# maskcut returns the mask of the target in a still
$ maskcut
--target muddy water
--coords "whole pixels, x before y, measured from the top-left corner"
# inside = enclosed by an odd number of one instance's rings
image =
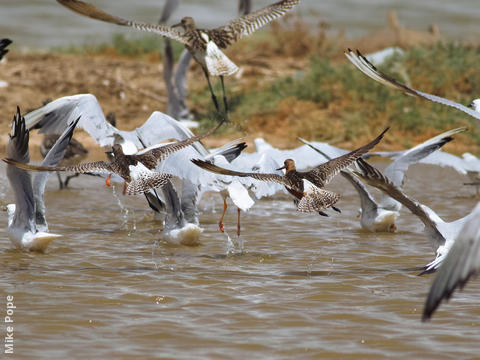
[[[81,358],[116,359],[160,358],[197,359],[279,358],[292,359],[337,358],[341,359],[424,358],[448,359],[478,357],[480,353],[480,280],[473,281],[449,303],[442,306],[431,323],[422,324],[420,320],[423,303],[433,276],[419,276],[413,268],[426,264],[433,258],[433,252],[422,233],[420,222],[404,210],[398,224],[400,231],[395,234],[370,234],[360,230],[356,214],[359,204],[354,190],[341,178],[335,179],[330,189],[342,191],[341,214],[332,212],[329,218],[297,213],[286,196],[259,201],[243,218],[243,253],[229,254],[226,236],[218,233],[216,224],[222,204],[219,195],[205,196],[201,203],[202,245],[194,248],[171,245],[162,240],[162,234],[142,199],[118,197],[97,178],[84,177],[74,182],[71,190],[57,191],[55,181],[50,181],[46,196],[51,231],[65,235],[53,243],[46,254],[25,253],[12,249],[5,232],[6,216],[2,216],[0,235],[0,307],[3,320],[7,295],[13,296],[16,309],[13,315],[15,359],[53,359]],[[408,174],[407,191],[449,219],[465,214],[476,204],[471,188],[455,188],[465,180],[452,171],[418,164]],[[227,230],[234,234],[236,211],[231,206],[225,221]],[[2,167],[2,194],[8,189]],[[1,196],[4,201],[12,198],[9,194]]]

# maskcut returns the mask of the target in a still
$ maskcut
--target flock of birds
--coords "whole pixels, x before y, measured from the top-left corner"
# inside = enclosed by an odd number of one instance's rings
[[[402,204],[425,224],[425,233],[436,252],[436,258],[424,267],[425,272],[438,271],[425,304],[423,319],[429,319],[443,299],[448,299],[457,287],[461,287],[480,270],[480,203],[466,216],[450,223],[443,221],[433,210],[403,193],[404,173],[412,163],[421,162],[453,167],[460,172],[478,178],[480,161],[472,155],[459,158],[438,150],[466,128],[457,128],[438,135],[408,150],[394,153],[368,153],[383,139],[388,128],[367,144],[350,152],[327,144],[299,139],[306,145],[290,150],[278,150],[260,138],[255,140],[256,152],[242,153],[247,145],[240,139],[213,150],[205,148],[199,141],[228,122],[228,104],[223,77],[234,74],[239,68],[220,50],[285,14],[301,0],[283,0],[249,14],[250,1],[241,1],[245,14],[223,26],[209,30],[197,28],[193,19],[187,16],[174,26],[165,25],[179,0],[168,0],[158,24],[141,23],[111,15],[86,2],[75,0],[56,0],[62,5],[82,15],[123,26],[156,33],[165,37],[164,74],[169,100],[166,114],[155,111],[142,126],[132,131],[121,131],[107,120],[94,94],[83,94],[61,97],[23,115],[17,107],[6,151],[7,176],[15,196],[15,204],[8,204],[8,234],[13,244],[23,250],[44,251],[52,240],[60,235],[48,232],[43,197],[48,176],[51,171],[96,174],[103,174],[107,187],[112,181],[123,182],[123,194],[144,194],[149,206],[163,218],[165,238],[188,245],[197,244],[202,230],[199,225],[197,204],[203,192],[218,192],[224,200],[224,210],[219,221],[219,230],[224,231],[223,219],[229,197],[238,208],[237,233],[240,237],[240,213],[255,205],[251,193],[258,199],[286,190],[293,197],[297,212],[312,212],[329,217],[327,210],[342,211],[336,206],[341,196],[324,188],[338,173],[350,182],[359,194],[361,207],[360,225],[369,232],[394,232]],[[205,75],[217,113],[217,125],[196,137],[187,127],[192,117],[186,103],[186,73],[192,58],[200,65]],[[475,100],[470,108],[449,100],[413,89],[377,70],[373,64],[359,52],[348,49],[344,55],[362,72],[374,80],[408,94],[453,107],[479,120],[480,100]],[[75,128],[83,129],[102,147],[108,148],[106,161],[60,164],[69,148]],[[32,128],[51,137],[42,152],[45,156],[41,165],[29,164],[29,132]],[[373,155],[390,157],[394,160],[382,173],[364,160]],[[175,69],[169,38],[181,42],[186,48]],[[223,93],[223,111],[220,107],[211,85],[210,76],[220,76]],[[369,192],[365,184],[381,189],[384,198],[377,202]],[[4,38],[0,43],[0,59],[7,53],[10,40]],[[30,171],[38,171],[32,181]]]

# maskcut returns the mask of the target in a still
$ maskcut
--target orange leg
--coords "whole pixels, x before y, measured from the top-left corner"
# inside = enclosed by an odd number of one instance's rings
[[[224,218],[227,208],[227,205],[226,198],[224,198],[224,209],[218,224],[219,224],[219,230],[222,232],[224,232],[223,218]]]
[[[237,208],[238,213],[237,226],[237,235],[240,236],[240,215],[241,211],[240,208]]]
[[[111,172],[106,179],[105,182],[107,187],[110,187],[111,185],[111,181],[110,181],[112,174]]]
[[[127,186],[126,181],[124,181],[123,188],[123,195],[127,194],[126,193]]]

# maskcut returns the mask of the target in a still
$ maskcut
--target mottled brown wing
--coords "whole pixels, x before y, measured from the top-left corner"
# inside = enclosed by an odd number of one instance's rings
[[[314,184],[319,187],[323,187],[327,183],[342,170],[349,166],[367,152],[380,142],[386,132],[390,128],[386,128],[379,136],[369,143],[361,147],[346,154],[328,161],[307,172],[301,172],[300,175]]]
[[[323,189],[316,188],[304,194],[304,195],[300,200],[297,206],[297,211],[302,212],[316,212],[324,210],[330,207],[336,203],[339,199],[339,195],[333,192],[328,191]]]
[[[259,173],[251,173],[235,171],[223,168],[202,160],[198,159],[192,159],[191,161],[196,165],[204,169],[218,174],[234,176],[245,177],[250,177],[258,180],[279,183],[279,184],[291,187],[292,185],[285,177],[277,174]]]
[[[159,188],[165,185],[168,181],[168,180],[172,178],[172,175],[163,173],[153,173],[143,177],[138,178],[128,183],[126,190],[126,195],[134,195],[144,193],[153,188]]]
[[[223,120],[214,127],[203,133],[196,136],[191,137],[187,139],[170,144],[153,148],[144,152],[142,151],[135,156],[142,162],[142,155],[150,156],[154,156],[158,162],[165,160],[168,156],[175,152],[180,150],[210,135],[218,129],[224,122]]]
[[[299,3],[300,0],[282,0],[254,12],[233,20],[227,24],[214,30],[216,34],[210,33],[208,34],[218,46],[224,48],[228,45],[238,40],[244,36],[249,35],[270,22],[283,16],[289,10]],[[216,39],[218,37],[221,39]]]
[[[79,173],[88,173],[92,172],[107,173],[114,172],[114,170],[111,165],[112,164],[102,161],[86,163],[81,163],[76,165],[66,166],[56,166],[50,167],[27,164],[22,163],[9,158],[1,159],[8,164],[13,165],[21,169],[33,171],[69,171]]]
[[[168,26],[162,25],[143,23],[124,19],[107,13],[91,4],[82,1],[74,0],[58,0],[56,1],[73,11],[87,17],[123,26],[129,26],[142,31],[152,32],[173,39],[186,45],[186,40],[180,32]]]

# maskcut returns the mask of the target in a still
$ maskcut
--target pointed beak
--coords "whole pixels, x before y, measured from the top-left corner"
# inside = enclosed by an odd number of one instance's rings
[[[286,166],[282,166],[282,167],[275,169],[278,170],[282,170],[286,168]]]
[[[178,23],[170,26],[173,28],[177,27],[181,27],[182,25],[181,21],[180,23]]]

